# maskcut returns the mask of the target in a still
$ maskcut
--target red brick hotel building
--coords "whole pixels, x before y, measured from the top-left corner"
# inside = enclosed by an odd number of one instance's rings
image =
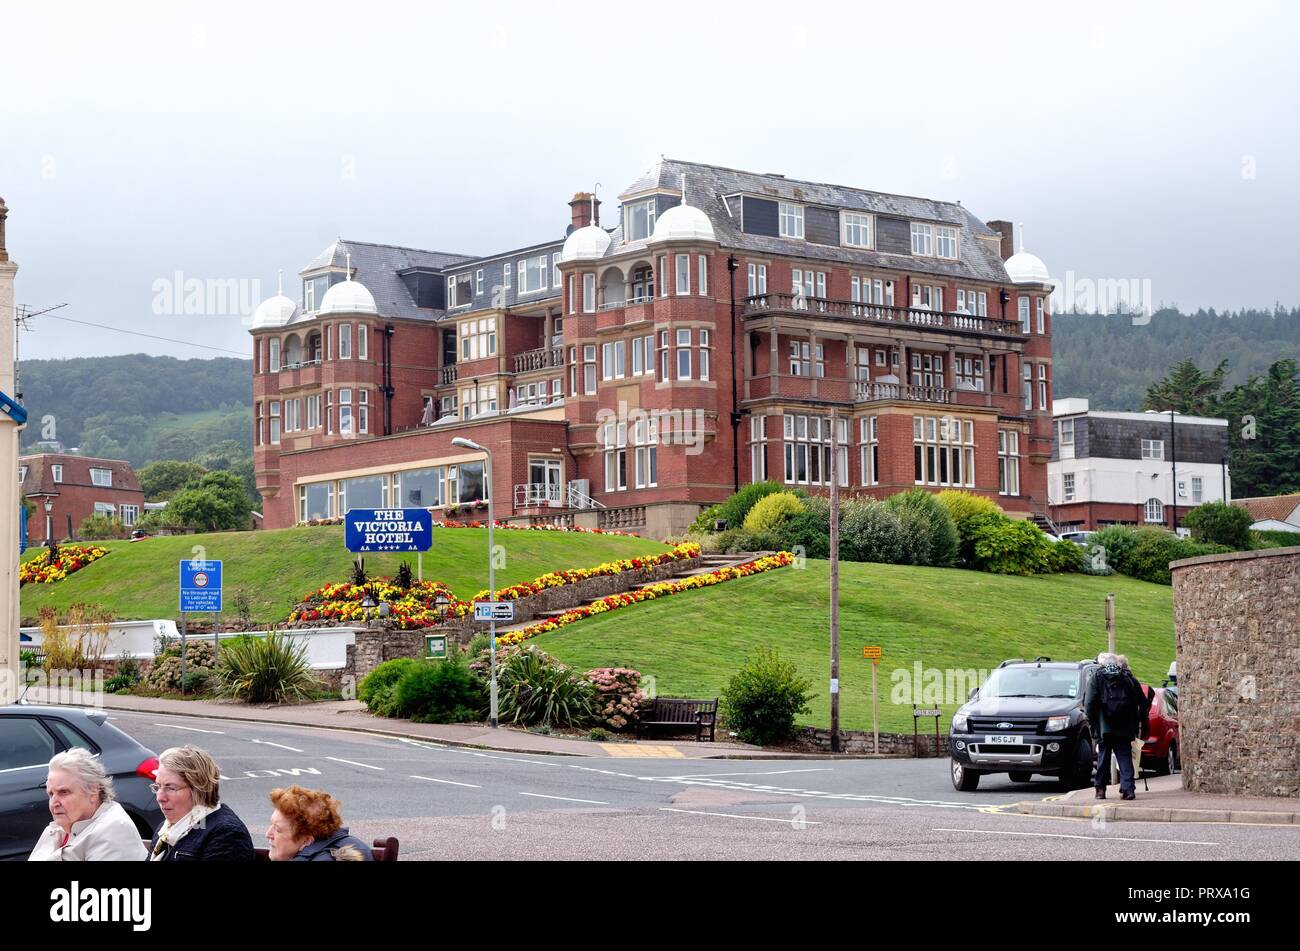
[[[279,295],[260,304],[254,319],[255,466],[268,529],[342,514],[352,507],[459,507],[492,493],[497,517],[627,529],[657,536],[681,533],[704,506],[724,499],[740,484],[765,478],[822,492],[828,487],[833,425],[838,445],[837,477],[846,491],[882,497],[912,487],[963,487],[1026,516],[1046,512],[1052,389],[1050,277],[1038,257],[1013,250],[1012,226],[1005,221],[982,222],[961,205],[665,159],[623,191],[613,227],[603,227],[594,195],[574,195],[567,236],[483,258],[339,240],[303,269],[300,301]],[[481,455],[451,445],[461,435],[493,451],[493,485],[486,486]]]

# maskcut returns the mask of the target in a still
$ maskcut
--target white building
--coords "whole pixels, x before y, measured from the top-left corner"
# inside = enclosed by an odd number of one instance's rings
[[[1188,510],[1206,502],[1231,500],[1231,486],[1228,465],[1228,420],[1166,413],[1090,411],[1087,399],[1070,398],[1053,401],[1054,440],[1048,471],[1048,489],[1051,518],[1061,531],[1098,529],[1113,524],[1158,524],[1174,530]]]

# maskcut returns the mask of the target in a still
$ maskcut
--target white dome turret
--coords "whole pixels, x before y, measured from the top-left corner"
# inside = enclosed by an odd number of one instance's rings
[[[377,307],[374,297],[366,287],[349,276],[347,280],[335,284],[325,292],[318,312],[318,316],[337,315],[364,314],[377,315]]]
[[[1016,284],[1053,284],[1052,279],[1044,262],[1033,254],[1021,250],[1006,260],[1004,266],[1012,282]]]
[[[712,242],[716,240],[712,224],[707,215],[699,208],[685,204],[680,204],[669,209],[657,219],[650,243],[653,244],[670,241],[705,241]]]
[[[611,243],[611,235],[598,225],[593,224],[574,230],[566,239],[561,254],[561,261],[565,262],[579,260],[599,259],[605,255]]]
[[[267,299],[258,305],[253,315],[251,326],[253,330],[279,328],[288,324],[299,314],[297,303],[281,293]]]

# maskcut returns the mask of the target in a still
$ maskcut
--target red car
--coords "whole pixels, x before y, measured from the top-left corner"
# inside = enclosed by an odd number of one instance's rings
[[[1154,770],[1158,774],[1163,775],[1180,770],[1179,749],[1179,727],[1177,715],[1177,691],[1167,687],[1152,688],[1144,684],[1142,688],[1145,692],[1154,694],[1149,717],[1149,732],[1143,746],[1141,767]]]

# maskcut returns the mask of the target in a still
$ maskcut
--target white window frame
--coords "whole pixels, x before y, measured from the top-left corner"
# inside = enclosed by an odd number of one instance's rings
[[[338,351],[340,360],[346,360],[351,359],[351,333],[352,325],[348,323],[339,324]]]
[[[805,235],[804,220],[804,206],[796,203],[786,202],[778,202],[779,236],[783,238],[798,239],[804,239]]]
[[[568,280],[569,314],[575,314],[577,310],[576,281],[576,274],[570,274]]]
[[[280,401],[270,401],[269,416],[269,441],[271,445],[279,445],[281,441],[281,406]]]
[[[281,341],[277,338],[271,338],[268,347],[270,372],[279,372],[281,365]]]
[[[63,464],[52,464],[51,469],[52,481],[55,483],[63,483]]]
[[[503,286],[506,290],[511,288],[512,270],[512,262],[504,262],[503,279]]]
[[[653,235],[656,217],[656,199],[652,197],[645,200],[631,202],[624,206],[624,224],[626,239],[626,243],[646,241]],[[633,226],[634,214],[644,208],[647,232],[642,236],[635,236]]]
[[[783,414],[783,484],[830,486],[829,469],[831,445],[831,417],[799,414]],[[840,486],[848,487],[848,418],[838,417],[837,459],[835,464],[837,480]]]
[[[339,426],[339,434],[345,436],[355,435],[354,431],[351,388],[340,388],[338,392]]]
[[[1164,506],[1163,502],[1157,498],[1149,498],[1144,505],[1144,522],[1147,524],[1164,524],[1165,518],[1163,510]]]
[[[1044,362],[1037,364],[1037,380],[1039,403],[1038,407],[1040,411],[1046,411],[1049,409],[1048,405],[1047,366]]]
[[[585,344],[583,348],[583,368],[584,390],[585,395],[594,395],[597,391],[596,348],[595,344]]]
[[[756,264],[750,263],[748,267],[748,296],[752,297],[767,294],[767,269],[765,264]]]
[[[934,248],[936,257],[947,260],[958,260],[960,255],[959,240],[959,232],[956,227],[941,225],[937,225],[934,230],[935,240]],[[952,253],[944,253],[948,250]]]
[[[879,457],[878,416],[860,418],[860,484],[864,486],[879,485]]]
[[[1141,439],[1141,459],[1145,460],[1164,461],[1164,440]]]
[[[1072,418],[1059,420],[1059,446],[1074,446],[1075,424],[1075,420]]]
[[[933,225],[929,223],[912,221],[910,225],[911,231],[911,252],[913,256],[933,256]]]
[[[559,267],[560,261],[560,252],[553,252],[551,255],[552,287],[557,291],[562,287],[561,272]]]
[[[1191,476],[1192,503],[1198,505],[1203,502],[1204,488],[1203,478],[1199,476]]]
[[[676,278],[675,283],[675,292],[677,296],[685,296],[690,294],[691,282],[691,259],[689,254],[678,253],[674,255],[674,265]]]
[[[357,429],[359,434],[368,434],[369,408],[368,390],[363,388],[358,391],[358,402],[356,411],[357,415]]]
[[[1031,332],[1030,317],[1030,304],[1028,296],[1020,296],[1018,299],[1018,311],[1022,333],[1028,334]]]
[[[1075,473],[1067,472],[1062,475],[1062,501],[1067,503],[1075,501],[1076,493],[1076,482]]]
[[[1033,407],[1033,364],[1025,362],[1022,367],[1022,387],[1023,409],[1027,411],[1032,411]]]
[[[768,440],[766,429],[766,415],[758,414],[750,417],[751,473],[751,482],[766,481],[768,474],[767,456]]]
[[[678,328],[676,332],[676,380],[692,380],[691,332],[689,328]]]
[[[697,287],[699,296],[707,296],[708,292],[708,256],[702,254],[697,256],[698,266],[698,280]]]
[[[357,359],[363,361],[368,360],[368,327],[364,324],[357,324]]]
[[[710,354],[711,346],[709,330],[701,327],[698,331],[699,347],[699,357],[698,361],[699,377],[700,381],[708,381],[710,370]]]
[[[592,272],[587,272],[582,274],[583,280],[583,313],[596,313],[597,307],[596,274]]]
[[[1045,303],[1041,296],[1036,299],[1036,327],[1037,333],[1041,335],[1045,333]]]
[[[1019,448],[1019,432],[1011,430],[998,430],[999,495],[1008,496],[1020,495]]]
[[[873,247],[874,216],[864,213],[843,211],[841,215],[841,242],[843,246],[869,249]],[[855,235],[859,240],[854,240]]]
[[[92,485],[99,487],[112,487],[112,470],[98,467],[91,467],[89,470]],[[101,477],[105,481],[100,481]]]

